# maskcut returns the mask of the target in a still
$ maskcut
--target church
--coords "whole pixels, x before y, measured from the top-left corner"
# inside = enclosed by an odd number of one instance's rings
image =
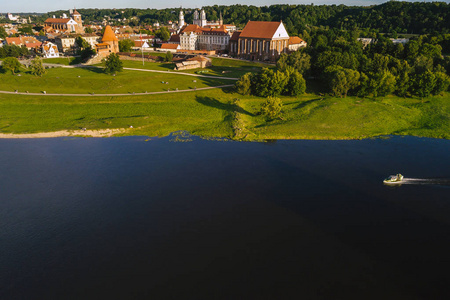
[[[54,15],[53,18],[49,18],[44,21],[44,29],[47,33],[52,31],[58,33],[75,33],[80,34],[84,33],[84,28],[82,22],[81,14],[75,10],[70,10],[70,18],[64,13],[61,18],[56,18]]]
[[[241,32],[235,32],[231,38],[230,43],[230,54],[237,57],[249,60],[274,61],[283,53],[287,53],[289,50],[289,40],[290,38],[282,22],[249,21]]]

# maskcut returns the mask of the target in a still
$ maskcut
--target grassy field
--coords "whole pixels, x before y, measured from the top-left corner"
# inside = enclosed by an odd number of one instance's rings
[[[196,135],[207,137],[222,137],[247,140],[282,139],[355,139],[394,134],[442,138],[450,138],[450,94],[428,98],[424,100],[391,96],[377,99],[351,97],[345,98],[319,97],[310,93],[298,98],[282,97],[284,105],[281,119],[269,121],[257,113],[264,99],[251,96],[243,96],[233,93],[231,89],[216,89],[179,94],[171,94],[113,97],[69,97],[12,95],[0,94],[0,133],[30,133],[62,130],[119,128],[135,127],[126,131],[123,135],[163,136],[175,131],[184,130]],[[16,76],[1,74],[1,81],[16,80]],[[92,82],[107,75],[93,73],[98,77],[91,77]],[[137,80],[135,74],[131,76],[141,84],[146,84],[145,80]],[[95,83],[99,89],[107,83]],[[25,85],[20,88],[31,90],[32,86]],[[91,71],[77,69],[73,72],[92,72]],[[32,82],[29,77],[24,83]],[[162,74],[169,77],[177,75]],[[90,84],[88,79],[84,84]],[[81,88],[76,86],[69,89]],[[134,87],[139,87],[137,82]],[[130,76],[125,73],[124,77]]]
[[[57,58],[49,58],[43,59],[43,62],[46,63],[56,64],[69,65],[73,65],[81,63],[81,59],[78,57],[59,57]]]
[[[34,76],[25,72],[18,73],[22,76],[13,76],[9,73],[5,74],[0,74],[0,90],[11,91],[17,90],[21,92],[40,92],[45,91],[48,93],[73,93],[77,94],[88,93],[133,93],[165,91],[169,89],[173,90],[177,88],[180,90],[222,85],[227,84],[233,84],[234,81],[223,79],[207,78],[177,75],[173,71],[167,74],[163,73],[144,72],[128,70],[119,73],[115,76],[104,74],[102,69],[96,68],[53,68],[48,70],[47,74],[41,77]]]

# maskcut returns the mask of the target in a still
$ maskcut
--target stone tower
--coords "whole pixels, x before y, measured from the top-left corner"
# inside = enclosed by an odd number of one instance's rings
[[[78,34],[84,33],[84,30],[82,22],[81,14],[74,9],[73,11],[70,11],[71,18],[77,23],[77,25],[75,29],[75,32]]]

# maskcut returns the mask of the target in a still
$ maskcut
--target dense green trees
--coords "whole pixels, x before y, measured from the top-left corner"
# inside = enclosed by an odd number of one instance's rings
[[[132,40],[128,39],[123,39],[125,40],[119,40],[119,51],[122,52],[128,52],[132,50],[130,49],[134,46],[134,42]]]
[[[1,47],[0,48],[0,58],[9,57],[15,57],[17,58],[23,56],[27,56],[29,53],[28,49],[24,46],[20,47],[16,45],[5,45]]]
[[[287,66],[285,70],[275,70],[267,68],[263,68],[261,72],[256,74],[248,73],[242,76],[239,81],[237,81],[235,86],[237,92],[244,95],[253,94],[264,97],[284,95],[297,96],[303,94],[306,89],[306,82],[302,75],[295,69],[293,67]]]
[[[321,26],[351,31],[358,29],[367,29],[390,33],[394,36],[406,33],[421,34],[434,33],[438,32],[443,34],[450,33],[450,4],[443,2],[410,2],[390,1],[380,5],[370,6],[318,5],[275,5],[258,7],[253,5],[209,6],[203,6],[209,20],[216,20],[221,12],[224,19],[224,23],[235,24],[242,28],[249,20],[260,21],[277,21],[282,20],[291,35],[301,35],[309,44],[311,41],[304,31],[315,26]],[[129,9],[78,9],[86,24],[95,21],[102,21],[105,16],[116,24],[124,24],[125,22],[145,24],[152,24],[157,21],[164,24],[171,20],[177,20],[180,8],[154,9]],[[186,23],[192,23],[194,10],[184,9]],[[54,11],[40,16],[39,20],[43,21],[53,15],[60,15],[67,11]]]

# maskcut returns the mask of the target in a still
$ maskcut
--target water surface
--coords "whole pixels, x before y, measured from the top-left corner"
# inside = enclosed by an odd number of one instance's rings
[[[449,299],[450,244],[450,141],[409,137],[355,141],[278,141],[270,143],[249,143],[210,141],[195,138],[190,142],[173,142],[173,137],[149,140],[143,137],[117,138],[72,138],[0,140],[0,299],[66,299],[95,298],[124,299],[145,297],[153,299],[319,299]],[[409,184],[398,186],[383,186],[383,178],[399,172],[403,173]]]

